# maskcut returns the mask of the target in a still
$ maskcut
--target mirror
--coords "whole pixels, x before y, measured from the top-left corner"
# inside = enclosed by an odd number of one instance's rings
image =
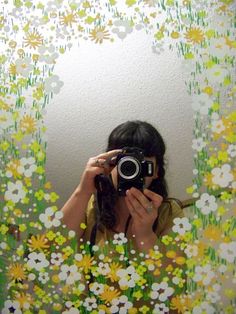
[[[167,313],[172,310],[181,313],[233,313],[235,301],[235,218],[233,204],[235,197],[235,113],[233,109],[235,94],[235,1],[175,1],[171,0],[151,1],[68,1],[57,0],[46,3],[16,0],[13,4],[5,0],[0,13],[1,50],[0,59],[0,122],[1,187],[0,202],[1,217],[0,226],[0,307],[3,313],[92,313],[139,313]],[[167,141],[169,170],[168,175],[171,193],[182,199],[188,198],[186,192],[193,201],[185,217],[176,217],[171,234],[158,238],[157,243],[148,253],[136,251],[122,234],[117,234],[103,246],[77,240],[76,235],[62,223],[62,213],[59,209],[78,182],[80,174],[89,156],[104,151],[107,136],[116,124],[132,118],[148,120],[156,126]],[[67,191],[63,185],[65,176],[73,172],[74,176],[68,179]],[[81,223],[80,228],[86,230],[91,226]],[[62,166],[63,158],[70,164]],[[98,120],[92,123],[92,117]]]
[[[48,141],[47,162],[46,168],[49,181],[53,182],[54,190],[61,196],[57,204],[63,205],[77,185],[87,161],[91,157],[103,152],[106,148],[106,141],[112,129],[119,124],[128,120],[146,120],[157,127],[166,142],[167,150],[167,178],[170,196],[184,200],[190,198],[185,189],[192,183],[193,160],[192,155],[193,111],[191,104],[191,99],[186,90],[185,81],[187,76],[184,71],[181,61],[173,51],[168,51],[168,42],[165,46],[165,53],[158,55],[153,53],[151,49],[151,36],[146,34],[142,31],[135,31],[122,41],[96,46],[90,41],[81,42],[79,51],[77,45],[60,58],[55,66],[55,72],[65,82],[58,95],[57,93],[47,108],[46,121]],[[86,128],[84,124],[86,120]]]

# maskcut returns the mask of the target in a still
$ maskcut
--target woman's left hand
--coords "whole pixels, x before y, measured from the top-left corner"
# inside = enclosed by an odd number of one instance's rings
[[[147,189],[146,188],[143,192],[133,187],[131,189],[126,191],[126,196],[125,198],[126,204],[132,217],[132,222],[131,226],[132,230],[132,233],[135,237],[135,241],[138,246],[142,242],[150,245],[156,240],[156,236],[152,229],[153,224],[156,219],[158,215],[158,209],[162,202],[163,198],[159,195]]]

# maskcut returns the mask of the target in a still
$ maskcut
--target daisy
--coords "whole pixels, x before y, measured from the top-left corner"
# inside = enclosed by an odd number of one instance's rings
[[[26,194],[25,190],[24,189],[23,185],[21,181],[17,180],[15,183],[11,182],[8,182],[7,185],[7,190],[5,193],[5,198],[6,200],[10,200],[14,202],[14,203],[18,203],[20,201],[25,198]]]
[[[27,264],[30,268],[33,268],[37,270],[38,271],[42,270],[42,269],[47,267],[49,264],[48,260],[46,258],[44,253],[39,253],[33,252],[28,255],[28,259]]]
[[[45,211],[45,213],[39,215],[39,220],[45,224],[43,225],[47,228],[51,228],[52,226],[57,227],[61,224],[61,223],[60,219],[64,216],[63,215],[62,211],[57,211],[55,212],[52,207],[48,207]],[[55,217],[52,219],[53,215]]]
[[[152,290],[150,294],[151,299],[158,299],[162,302],[165,302],[168,298],[170,296],[174,293],[174,289],[168,286],[167,282],[161,282],[160,284],[156,283],[153,283],[151,287]]]
[[[172,228],[173,231],[181,235],[184,235],[186,231],[192,230],[191,229],[191,224],[189,223],[189,219],[186,217],[180,218],[178,217],[173,220],[174,224],[174,226]]]
[[[236,241],[231,241],[233,242],[225,243],[221,243],[219,246],[219,253],[220,257],[226,260],[227,262],[232,263],[233,263],[236,257]]]
[[[209,195],[208,193],[203,193],[200,198],[196,203],[196,207],[198,207],[204,215],[208,215],[211,212],[217,211],[216,210],[218,206],[216,202],[216,198],[212,195]]]
[[[230,182],[234,179],[233,174],[229,171],[231,171],[231,166],[228,164],[223,164],[219,169],[219,167],[212,169],[211,174],[212,172],[213,177],[212,178],[212,182],[217,185],[218,185],[223,188],[228,186]]]
[[[61,271],[58,276],[59,276],[60,280],[65,280],[67,285],[73,284],[77,281],[81,279],[81,275],[78,271],[78,269],[76,265],[70,265],[72,266],[66,265],[62,265],[61,267]]]

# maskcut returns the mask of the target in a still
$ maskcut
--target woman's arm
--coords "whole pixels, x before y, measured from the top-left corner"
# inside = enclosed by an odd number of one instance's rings
[[[84,223],[86,219],[86,210],[90,199],[92,195],[96,192],[94,181],[95,176],[101,174],[109,174],[111,170],[108,160],[118,154],[121,150],[113,150],[106,153],[101,154],[95,157],[90,158],[83,173],[81,180],[79,185],[65,204],[62,208],[63,216],[62,222],[70,229],[76,232],[79,239],[83,236],[84,230],[80,227],[81,223]]]

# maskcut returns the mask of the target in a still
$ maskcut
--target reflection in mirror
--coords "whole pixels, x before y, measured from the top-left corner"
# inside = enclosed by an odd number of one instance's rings
[[[167,179],[170,195],[183,200],[189,197],[186,193],[186,187],[192,183],[192,172],[193,164],[192,151],[193,113],[190,97],[187,93],[185,84],[186,76],[181,61],[175,53],[168,50],[168,41],[165,46],[165,52],[159,55],[152,52],[151,47],[151,36],[144,33],[136,31],[124,40],[95,46],[90,42],[81,42],[79,49],[75,46],[66,54],[59,59],[55,67],[55,72],[65,82],[59,94],[55,95],[50,105],[47,109],[46,121],[48,138],[47,169],[48,178],[52,183],[60,197],[58,203],[61,207],[78,184],[83,170],[89,157],[102,153],[105,149],[107,137],[113,128],[120,123],[136,119],[145,120],[153,124],[163,135],[167,148],[166,157],[167,167]]]

